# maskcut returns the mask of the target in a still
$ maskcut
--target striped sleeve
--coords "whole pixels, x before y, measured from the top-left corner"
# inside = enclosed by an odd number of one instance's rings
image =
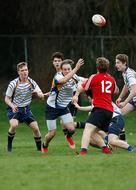
[[[129,83],[130,86],[136,84],[136,78],[133,70],[130,69],[127,75],[127,79]]]
[[[54,84],[57,85],[59,84],[59,80],[65,77],[61,74],[63,73],[56,73],[56,76],[55,74],[53,81],[54,79]]]
[[[29,80],[31,84],[33,89],[35,89],[38,84],[32,79],[29,77],[28,76],[28,80]]]
[[[75,74],[74,74],[73,78],[78,82],[84,82],[86,78],[79,76]]]
[[[41,90],[39,86],[34,80],[29,77],[30,78],[28,78],[30,82],[32,85],[32,89],[37,91],[38,92],[42,91]]]
[[[17,82],[18,79],[14,79],[14,80],[10,82],[6,91],[6,96],[11,97],[12,97],[13,94],[16,86]]]

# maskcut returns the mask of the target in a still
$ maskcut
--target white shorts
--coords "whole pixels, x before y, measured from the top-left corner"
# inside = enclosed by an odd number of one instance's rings
[[[73,118],[71,114],[72,113],[67,113],[67,114],[60,116],[60,117],[62,121],[64,125],[65,124],[69,123],[74,122],[73,119]],[[46,120],[47,124],[47,127],[49,131],[51,130],[55,130],[57,128],[56,125],[56,119],[54,120]]]

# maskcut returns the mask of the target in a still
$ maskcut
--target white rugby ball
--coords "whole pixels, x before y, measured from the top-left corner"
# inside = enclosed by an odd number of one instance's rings
[[[94,25],[101,27],[105,26],[106,22],[106,20],[103,16],[99,14],[96,14],[92,16],[92,21]]]

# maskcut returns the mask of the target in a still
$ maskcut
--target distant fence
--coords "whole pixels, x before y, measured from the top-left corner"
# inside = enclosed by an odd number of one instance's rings
[[[136,46],[136,36],[59,36],[53,35],[55,36],[45,35],[0,35],[0,61],[1,67],[0,72],[0,76],[6,78],[8,80],[16,76],[16,67],[17,63],[21,61],[25,61],[29,63],[30,73],[34,79],[39,82],[43,89],[49,89],[51,79],[54,71],[50,61],[51,54],[56,51],[60,51],[64,53],[65,58],[70,58],[76,61],[78,58],[83,57],[86,63],[85,66],[81,69],[80,74],[86,77],[96,71],[95,68],[95,61],[98,56],[104,56],[108,58],[111,62],[111,70],[114,74],[114,63],[115,55],[119,53],[125,53],[129,56],[130,62],[130,66],[136,70],[136,52],[135,54]]]

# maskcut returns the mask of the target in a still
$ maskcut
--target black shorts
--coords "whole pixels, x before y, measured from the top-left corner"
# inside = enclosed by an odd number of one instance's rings
[[[69,109],[67,107],[63,109],[55,108],[52,107],[47,104],[45,108],[45,119],[48,120],[54,120],[58,118],[60,116],[70,113]]]
[[[77,108],[75,106],[71,101],[68,105],[68,108],[70,112],[73,117],[76,116],[77,112]]]
[[[90,115],[89,116],[89,117],[86,122],[87,123],[93,124],[94,125],[101,130],[106,131],[104,132],[108,132],[108,128],[112,118],[113,112],[111,112],[107,110],[100,108],[93,108],[93,110],[92,110]]]
[[[70,112],[73,117],[76,117],[78,109],[77,111],[77,109],[73,103],[71,102],[70,102],[67,107],[68,107],[68,108]],[[78,105],[82,106],[81,105],[81,96],[79,94],[78,101]],[[75,93],[74,91],[74,93],[73,96]]]

